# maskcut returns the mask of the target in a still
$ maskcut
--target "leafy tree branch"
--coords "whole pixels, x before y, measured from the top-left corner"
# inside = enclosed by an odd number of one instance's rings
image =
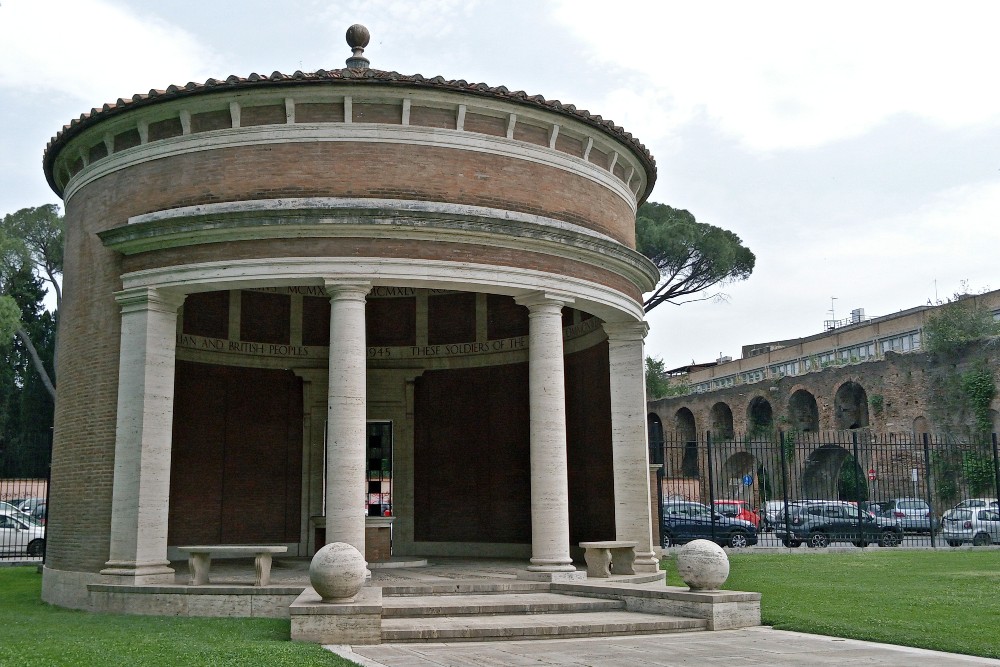
[[[677,303],[677,299],[701,293],[715,286],[746,279],[751,275],[755,264],[755,256],[735,233],[709,224],[698,222],[690,212],[661,204],[648,202],[639,207],[636,222],[636,249],[651,260],[658,268],[662,278],[652,293],[645,298],[644,309],[646,313],[664,302]],[[689,300],[702,300],[717,297],[716,293]]]

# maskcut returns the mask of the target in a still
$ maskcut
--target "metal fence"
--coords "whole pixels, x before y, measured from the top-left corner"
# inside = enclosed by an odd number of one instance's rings
[[[0,561],[39,561],[45,558],[45,522],[48,515],[49,462],[48,451],[44,450],[41,454],[28,454],[6,451],[3,461],[3,472],[0,476]],[[8,469],[25,471],[34,476],[9,475]]]
[[[710,507],[748,508],[759,516],[758,544],[775,546],[781,544],[782,527],[767,520],[764,510],[768,503],[779,508],[779,520],[788,520],[783,508],[805,500],[841,501],[862,511],[855,511],[859,527],[868,509],[884,519],[897,520],[904,545],[943,546],[940,530],[943,514],[965,499],[1000,497],[1000,461],[996,434],[977,442],[961,441],[924,434],[902,434],[878,435],[859,430],[808,433],[779,431],[723,437],[708,432],[702,436],[681,433],[671,434],[650,441],[650,461],[661,466],[659,475],[660,527],[662,531],[664,503],[694,501]],[[923,507],[928,515],[918,522],[899,508]]]

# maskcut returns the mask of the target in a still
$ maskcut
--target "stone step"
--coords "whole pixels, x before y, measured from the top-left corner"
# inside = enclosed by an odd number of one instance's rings
[[[383,618],[381,632],[382,642],[439,642],[550,639],[681,632],[707,629],[707,620],[665,616],[618,610],[594,612],[496,615],[395,618]]]
[[[391,584],[382,586],[383,596],[389,597],[402,596],[421,596],[467,594],[502,594],[546,591],[550,590],[550,584],[546,582],[527,581],[510,579],[501,581],[493,580],[489,581],[479,580],[456,580],[433,583],[407,584]]]
[[[443,616],[498,615],[505,614],[540,614],[603,611],[625,609],[625,603],[620,600],[562,594],[540,591],[521,593],[472,593],[453,595],[438,594],[427,596],[403,596],[383,597],[383,618]]]

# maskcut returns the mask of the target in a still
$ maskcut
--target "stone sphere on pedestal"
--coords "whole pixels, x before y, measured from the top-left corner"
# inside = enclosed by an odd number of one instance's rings
[[[730,569],[728,557],[722,548],[710,540],[699,539],[689,542],[680,549],[676,558],[676,564],[681,577],[691,590],[716,590],[727,580]]]
[[[309,573],[311,585],[325,602],[352,602],[365,583],[367,565],[362,553],[350,544],[335,542],[326,545],[317,551],[310,564]]]

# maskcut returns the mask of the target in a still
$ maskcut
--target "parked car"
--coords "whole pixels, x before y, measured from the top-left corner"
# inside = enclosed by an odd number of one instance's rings
[[[758,539],[756,527],[750,522],[723,516],[700,503],[688,501],[666,503],[663,507],[663,523],[661,533],[661,541],[664,548],[696,539],[704,539],[713,540],[713,523],[714,525],[714,541],[720,545],[738,548],[756,544]]]
[[[928,533],[937,528],[937,521],[932,527],[931,518],[931,509],[925,500],[917,498],[896,498],[880,504],[882,511],[879,516],[888,519],[897,519],[904,532]]]
[[[28,517],[28,513],[20,511],[14,504],[3,501],[0,501],[0,513],[8,513],[20,518]]]
[[[1000,504],[996,498],[973,498],[971,499],[966,499],[956,505],[954,509],[990,509],[994,511],[1000,512]]]
[[[961,509],[957,508],[948,511],[943,515],[941,537],[951,546],[956,547],[968,542],[978,546],[1000,543],[1000,513],[993,509],[977,508]]]
[[[891,520],[874,517],[865,512],[859,521],[857,507],[841,501],[816,502],[812,501],[790,506],[788,528],[782,523],[777,524],[774,532],[786,547],[797,547],[804,542],[811,547],[827,547],[831,542],[848,541],[857,546],[866,546],[870,543],[877,543],[881,546],[890,547],[899,545],[902,537],[902,528]]]
[[[44,502],[36,505],[29,515],[42,526],[46,525],[47,521],[47,503]]]
[[[45,498],[37,497],[31,498],[23,498],[14,500],[10,503],[21,511],[31,515],[37,505],[45,504]]]
[[[783,520],[783,512],[785,505],[784,500],[766,501],[759,509],[758,513],[764,530],[771,530],[779,522]]]
[[[0,553],[17,554],[24,553],[29,556],[40,556],[44,553],[45,535],[45,528],[30,518],[16,510],[13,512],[0,510]]]
[[[760,520],[760,516],[751,509],[750,505],[746,501],[738,500],[714,500],[714,510],[726,517],[740,519],[752,523],[755,527],[759,527]]]

